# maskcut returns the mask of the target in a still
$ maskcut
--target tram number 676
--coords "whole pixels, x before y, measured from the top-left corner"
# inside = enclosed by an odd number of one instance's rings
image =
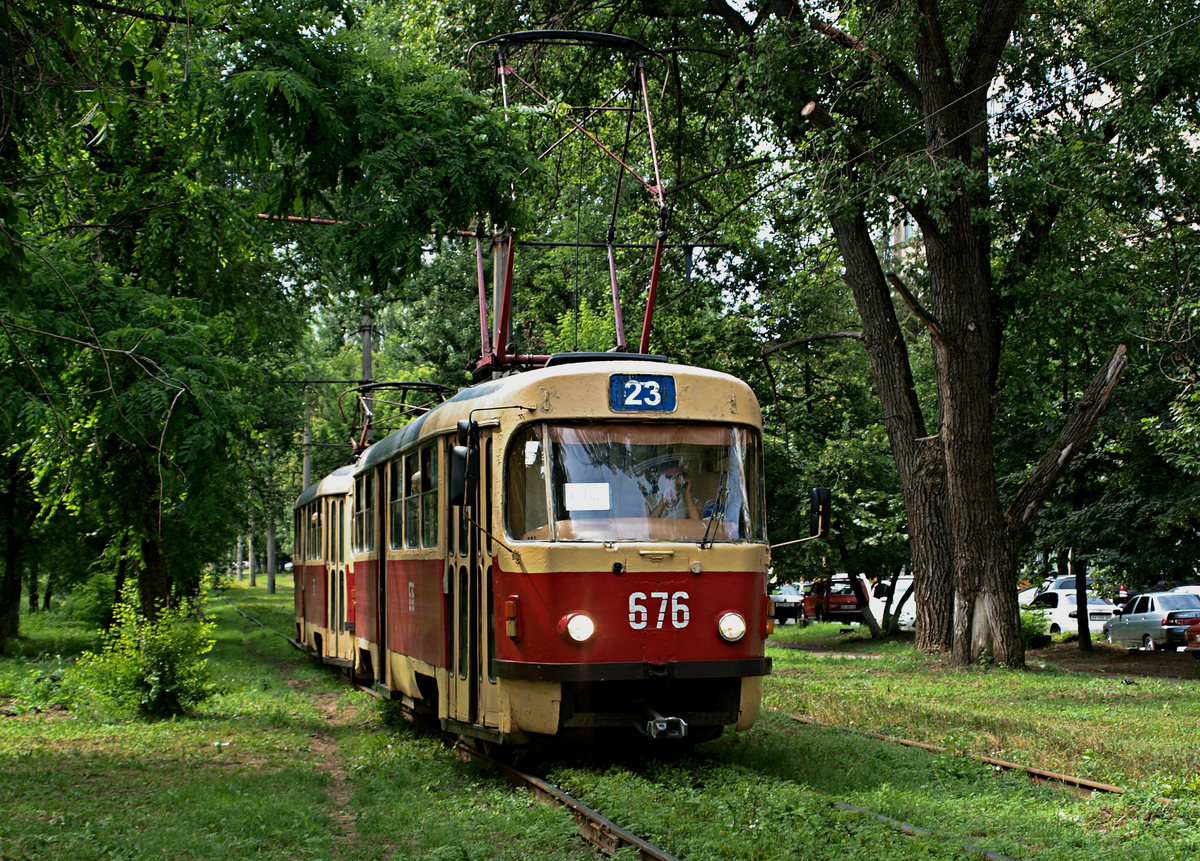
[[[649,627],[663,629],[669,616],[671,626],[677,629],[687,628],[690,620],[690,611],[688,606],[689,594],[683,591],[671,592],[632,592],[629,597],[629,621],[631,628],[640,630]]]

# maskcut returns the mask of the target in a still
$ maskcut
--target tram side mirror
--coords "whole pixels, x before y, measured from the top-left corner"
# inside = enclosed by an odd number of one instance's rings
[[[462,445],[453,447],[451,454],[451,466],[449,500],[451,506],[471,506],[475,495],[474,491],[478,481],[478,449],[469,449]]]
[[[449,502],[451,506],[462,506],[466,497],[469,451],[465,445],[457,445],[452,448],[450,477]]]
[[[810,535],[815,538],[825,537],[829,534],[831,510],[831,492],[829,487],[815,487],[812,492],[810,507]]]
[[[474,448],[478,446],[480,437],[478,422],[471,420],[460,420],[457,422],[456,433],[457,437],[456,441],[458,446]]]

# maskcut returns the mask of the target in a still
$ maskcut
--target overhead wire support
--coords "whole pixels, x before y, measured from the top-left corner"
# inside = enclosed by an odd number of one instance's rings
[[[647,352],[667,236],[667,207],[651,106],[647,58],[664,56],[630,37],[586,31],[533,30],[505,34],[475,43],[467,51],[468,68],[476,48],[493,47],[494,81],[507,117],[518,89],[508,86],[514,81],[542,107],[551,109],[550,119],[563,123],[553,142],[540,146],[539,161],[550,157],[570,138],[585,138],[601,153],[617,163],[615,191],[608,230],[603,243],[584,243],[578,235],[575,243],[541,243],[529,240],[518,242],[511,232],[494,243],[494,278],[503,271],[503,277],[494,294],[491,344],[485,334],[481,339],[481,357],[475,368],[477,376],[488,370],[495,372],[536,362],[543,357],[518,355],[511,342],[514,255],[516,245],[563,245],[578,248],[601,247],[606,250],[617,352],[627,352],[616,257],[616,248],[654,249],[639,351]],[[541,84],[520,73],[511,61],[514,48],[537,44],[608,47],[632,61],[632,69],[609,97],[590,100],[587,106],[565,104],[563,110],[553,110],[557,105]],[[657,210],[658,225],[653,244],[615,242],[625,174],[634,178],[648,193]],[[653,176],[643,176],[630,158],[634,116],[643,114]],[[619,148],[606,143],[589,123],[604,113],[626,115],[623,144]],[[480,299],[481,334],[486,333],[487,307],[481,236],[477,236],[476,260]],[[626,91],[630,102],[625,108],[615,102]],[[501,265],[500,246],[507,252]],[[689,256],[693,246],[683,246]]]

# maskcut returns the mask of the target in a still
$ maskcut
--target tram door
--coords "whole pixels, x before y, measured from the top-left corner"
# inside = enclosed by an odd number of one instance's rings
[[[329,644],[326,650],[327,656],[341,660],[348,660],[353,657],[352,640],[347,634],[346,622],[348,617],[346,599],[346,516],[344,499],[335,497],[326,498],[327,508],[323,520],[327,527],[325,560],[326,564],[326,610],[328,622]]]
[[[490,668],[494,650],[494,610],[491,570],[492,546],[488,533],[493,532],[495,479],[493,463],[493,433],[485,427],[482,431],[479,447],[480,473],[472,506],[453,508],[453,553],[448,555],[449,664],[450,688],[449,717],[465,722],[495,726],[498,710],[498,693]]]

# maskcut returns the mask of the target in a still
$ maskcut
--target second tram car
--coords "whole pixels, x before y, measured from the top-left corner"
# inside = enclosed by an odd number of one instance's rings
[[[640,357],[568,355],[552,357],[545,368],[475,384],[369,448],[352,468],[340,470],[304,491],[296,505],[297,546],[305,562],[296,590],[296,633],[314,653],[439,719],[444,729],[462,736],[500,744],[526,744],[548,736],[585,738],[612,731],[696,741],[717,737],[727,724],[744,730],[755,722],[770,661],[763,648],[772,626],[768,596],[760,408],[749,386],[729,375]]]

